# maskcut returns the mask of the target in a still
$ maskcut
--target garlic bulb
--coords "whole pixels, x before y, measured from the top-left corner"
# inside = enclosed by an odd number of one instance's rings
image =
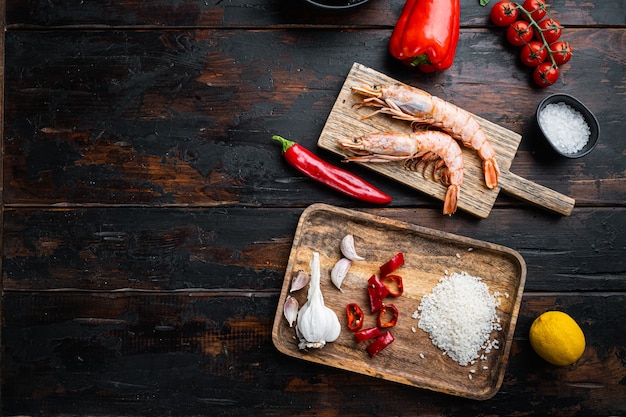
[[[289,295],[288,295],[286,299],[283,307],[284,311],[283,312],[285,317],[288,322],[290,327],[292,327],[297,318],[299,305],[297,299]]]
[[[341,326],[338,318],[333,310],[325,306],[320,286],[321,278],[319,252],[314,252],[310,263],[311,275],[307,301],[300,310],[297,317],[296,333],[300,341],[298,345],[299,349],[314,348],[322,348],[326,343],[335,341],[339,337],[341,330]]]
[[[364,258],[358,255],[355,249],[354,238],[352,234],[348,234],[342,239],[340,249],[341,247],[341,251],[345,258],[352,260],[364,260]]]
[[[340,291],[344,291],[341,288],[342,283],[346,276],[351,266],[352,261],[346,258],[341,258],[334,266],[331,272],[331,281]]]

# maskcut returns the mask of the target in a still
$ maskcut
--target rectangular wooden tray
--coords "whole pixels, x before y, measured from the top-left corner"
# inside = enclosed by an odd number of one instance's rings
[[[458,202],[458,208],[481,218],[487,218],[501,189],[515,197],[562,215],[570,215],[575,203],[574,199],[519,176],[509,171],[522,137],[518,134],[478,116],[473,115],[484,130],[496,154],[496,158],[501,172],[499,186],[491,191],[485,186],[480,159],[475,151],[462,146],[464,161],[464,179]],[[386,131],[411,132],[410,123],[394,119],[387,115],[376,115],[366,119],[361,118],[371,113],[376,109],[354,105],[363,99],[350,91],[353,86],[369,86],[402,83],[390,77],[358,63],[354,63],[340,91],[318,140],[318,147],[346,157],[350,153],[338,145],[338,141],[378,131]],[[422,174],[405,170],[401,162],[360,164],[387,177],[443,201],[446,189],[441,183],[433,181],[428,175],[425,179]]]
[[[522,257],[512,249],[490,243],[451,234],[361,212],[322,204],[314,204],[306,209],[299,220],[272,329],[272,340],[278,350],[289,356],[399,383],[474,399],[487,399],[496,394],[502,384],[522,297],[526,274],[526,266]],[[503,330],[491,334],[499,341],[500,349],[491,351],[485,360],[478,360],[475,365],[461,366],[432,344],[427,333],[418,328],[418,320],[412,317],[420,303],[421,298],[432,290],[446,273],[463,272],[482,278],[492,294],[499,291],[501,303],[496,310]],[[283,304],[288,294],[293,274],[300,269],[310,272],[309,265],[313,251],[320,253],[322,279],[321,286],[326,305],[335,311],[343,325],[339,339],[320,349],[298,350],[294,327],[290,328],[283,314]],[[352,302],[358,303],[364,310],[366,317],[364,327],[375,326],[375,318],[369,311],[366,282],[371,275],[378,272],[378,267],[399,252],[404,252],[405,265],[395,272],[403,277],[404,295],[393,300],[400,313],[398,323],[392,330],[396,341],[374,358],[369,357],[364,344],[358,344],[346,326],[345,306]],[[357,252],[367,260],[354,262],[342,286],[343,293],[330,282],[330,270],[341,257],[340,241],[347,234],[353,234]],[[301,307],[306,301],[308,287],[290,294],[297,298]]]

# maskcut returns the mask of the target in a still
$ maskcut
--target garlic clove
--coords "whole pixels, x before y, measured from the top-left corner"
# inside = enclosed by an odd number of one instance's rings
[[[290,327],[292,327],[297,318],[299,306],[297,299],[289,295],[288,295],[286,299],[284,304],[283,311],[285,317],[288,322]]]
[[[348,234],[342,239],[341,244],[341,251],[345,258],[352,260],[364,260],[364,258],[360,256],[356,253],[355,247],[354,238],[352,234]]]
[[[331,271],[331,281],[340,291],[344,291],[341,288],[342,283],[347,275],[352,263],[350,259],[345,258],[341,258],[334,266]]]
[[[303,288],[309,283],[310,277],[308,273],[306,271],[302,270],[298,270],[295,274],[295,275],[292,279],[290,291],[291,292],[297,291]]]

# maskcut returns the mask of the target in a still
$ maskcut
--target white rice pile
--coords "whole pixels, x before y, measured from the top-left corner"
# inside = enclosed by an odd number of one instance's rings
[[[580,112],[563,102],[547,104],[539,114],[539,118],[543,131],[555,147],[561,152],[567,154],[573,154],[582,150],[589,140],[591,132],[589,126]]]
[[[498,349],[498,341],[489,339],[492,330],[502,330],[496,312],[496,308],[501,302],[494,296],[490,295],[488,286],[479,278],[469,275],[464,272],[460,274],[456,272],[441,279],[430,294],[423,296],[419,308],[419,318],[418,327],[428,333],[433,344],[442,350],[452,359],[464,367],[479,358],[479,351],[484,350],[480,357],[483,361],[491,349]]]

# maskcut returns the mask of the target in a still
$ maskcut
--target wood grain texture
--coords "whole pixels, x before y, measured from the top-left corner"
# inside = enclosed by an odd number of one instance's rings
[[[624,148],[626,15],[621,1],[550,0],[552,13],[563,24],[574,53],[554,87],[536,89],[516,53],[476,0],[461,0],[461,33],[453,67],[433,75],[411,71],[388,56],[388,40],[404,1],[374,0],[350,13],[328,13],[306,8],[297,0],[238,0],[207,2],[192,0],[135,0],[92,2],[80,0],[0,0],[2,110],[2,181],[0,414],[4,416],[138,415],[161,416],[373,416],[618,416],[626,415],[625,314],[626,186]],[[305,208],[320,202],[508,247],[521,254],[527,265],[527,278],[504,379],[498,393],[487,401],[475,401],[292,358],[279,352],[272,343],[272,329],[297,224]],[[501,192],[485,220],[461,210],[451,217],[441,215],[441,202],[355,164],[348,167],[393,197],[393,203],[383,208],[360,204],[300,175],[285,162],[270,135],[279,134],[296,141],[331,162],[340,163],[336,155],[315,145],[349,70],[355,61],[433,94],[522,136],[509,171],[577,200],[570,217],[558,216]],[[534,120],[535,106],[551,91],[574,95],[597,115],[603,136],[593,153],[579,160],[557,159],[539,138]],[[573,367],[554,368],[535,355],[526,338],[533,319],[550,308],[567,312],[579,322],[588,340],[583,359]]]
[[[19,0],[7,0],[7,22],[10,28],[33,27],[70,27],[78,25],[109,28],[134,26],[153,28],[184,27],[219,27],[223,28],[244,27],[261,28],[284,25],[318,25],[374,27],[384,26],[391,29],[399,16],[404,3],[400,0],[372,0],[366,5],[349,12],[330,12],[311,8],[301,0],[232,0],[228,2],[199,2],[192,0],[180,0],[174,3],[162,0],[129,0],[119,3],[88,3],[77,0],[69,0],[62,3],[51,3],[41,0],[30,0],[28,8]],[[620,1],[608,1],[601,5],[578,1],[573,4],[563,0],[550,1],[552,13],[565,27],[610,25],[616,26],[625,24]],[[461,26],[484,26],[489,24],[488,15],[489,7],[481,7],[477,0],[461,0]]]
[[[384,218],[322,204],[311,205],[304,211],[299,221],[287,267],[272,331],[272,339],[278,350],[287,355],[301,359],[408,385],[475,399],[486,400],[496,395],[503,380],[526,279],[526,264],[517,252],[504,247]],[[475,366],[462,366],[452,360],[430,342],[429,335],[422,330],[412,331],[412,327],[417,329],[417,321],[411,318],[423,298],[448,274],[464,272],[480,278],[489,288],[490,294],[501,293],[497,314],[502,331],[492,331],[491,337],[498,340],[500,348],[491,352],[479,351],[489,359],[479,360]],[[288,325],[281,308],[290,292],[292,278],[298,270],[309,271],[313,251],[319,253],[321,268],[321,288],[326,306],[332,309],[339,318],[342,328],[339,338],[320,349],[299,350],[293,328]],[[395,305],[399,312],[398,325],[390,329],[396,340],[375,358],[369,358],[364,344],[356,343],[353,334],[345,327],[345,306],[355,301],[366,313],[364,328],[376,325],[368,310],[367,281],[371,275],[378,274],[378,268],[399,252],[404,254],[405,264],[393,273],[403,277],[404,291],[402,296],[386,301]],[[346,234],[353,234],[358,253],[366,260],[353,262],[339,292],[330,281],[330,271],[342,256],[338,245]],[[303,306],[308,298],[304,289],[290,294]],[[477,373],[469,378],[470,369]],[[482,371],[482,366],[488,366],[488,372]],[[393,242],[393,246],[379,242]]]
[[[247,207],[191,208],[173,208],[102,207],[98,208],[7,209],[4,216],[3,281],[5,291],[42,291],[69,288],[85,291],[115,291],[126,289],[141,291],[183,291],[189,289],[264,291],[281,289],[298,219],[305,208],[274,208],[252,209]],[[564,218],[543,212],[533,212],[523,207],[495,209],[489,219],[479,220],[470,215],[449,218],[433,208],[359,208],[363,212],[512,248],[521,254],[527,263],[526,291],[543,292],[618,292],[626,290],[624,249],[626,238],[620,226],[626,222],[626,209],[611,207],[578,209],[569,217]],[[259,226],[258,215],[263,218],[263,227]]]
[[[599,116],[603,139],[591,155],[575,161],[556,158],[542,147],[533,122],[534,110],[547,91],[533,88],[524,77],[528,70],[516,66],[516,56],[504,47],[498,35],[482,28],[462,32],[458,57],[450,71],[430,76],[420,76],[387,59],[380,51],[385,51],[389,32],[378,29],[342,32],[308,29],[295,31],[195,30],[177,32],[139,31],[106,32],[92,31],[52,31],[43,36],[37,31],[11,31],[7,33],[4,185],[4,200],[8,205],[89,204],[125,204],[214,206],[233,203],[251,206],[304,206],[321,200],[336,204],[352,204],[349,200],[303,178],[281,161],[279,147],[269,139],[275,133],[296,141],[334,163],[340,161],[327,152],[316,149],[316,142],[355,57],[364,64],[400,81],[414,85],[519,134],[523,138],[510,170],[515,174],[575,199],[581,204],[621,204],[625,199],[623,146],[610,138],[620,137],[626,99],[610,92],[620,87],[625,67],[616,55],[604,55],[597,45],[623,45],[623,34],[617,29],[576,29],[568,36],[579,51],[555,89],[578,97]],[[440,207],[440,202],[353,165],[352,169],[394,197],[394,206],[429,205]],[[608,78],[583,63],[599,61]],[[263,55],[261,45],[271,45],[273,56]],[[510,205],[513,200],[499,197],[496,204]],[[472,68],[488,68],[488,73],[467,71]],[[324,57],[321,62],[311,62],[310,55]],[[343,63],[349,50],[349,63]],[[274,56],[290,57],[279,61]]]
[[[622,293],[525,293],[505,378],[498,394],[488,401],[477,401],[416,388],[287,357],[273,348],[270,329],[278,301],[278,292],[262,294],[214,292],[182,293],[119,292],[107,294],[75,291],[5,292],[3,299],[3,415],[92,415],[96,409],[101,415],[190,415],[249,416],[251,409],[260,414],[312,416],[321,413],[361,416],[372,414],[410,416],[417,414],[454,415],[581,415],[592,416],[621,415],[625,406],[626,390],[623,384],[625,333],[606,330],[621,328],[626,309],[626,299]],[[566,311],[578,320],[590,343],[577,368],[556,368],[542,361],[531,349],[527,337],[533,319],[548,308]]]
[[[464,181],[458,199],[458,208],[469,212],[481,218],[486,218],[489,214],[501,188],[515,196],[557,213],[565,215],[570,215],[575,203],[572,198],[533,183],[513,174],[509,170],[521,140],[521,136],[476,115],[472,115],[480,124],[496,154],[496,159],[503,178],[503,183],[491,191],[485,185],[481,160],[475,150],[462,146],[464,162]],[[352,138],[376,132],[396,132],[411,133],[412,129],[409,122],[394,119],[387,115],[368,116],[375,110],[365,107],[358,109],[358,105],[364,97],[355,94],[350,90],[354,87],[372,88],[379,86],[398,84],[408,86],[386,75],[358,63],[354,63],[347,76],[318,140],[318,146],[345,157],[352,154],[338,145],[342,141],[348,141]],[[426,193],[443,201],[446,193],[446,186],[429,178],[404,168],[402,161],[389,163],[360,163],[370,169],[412,188]]]

